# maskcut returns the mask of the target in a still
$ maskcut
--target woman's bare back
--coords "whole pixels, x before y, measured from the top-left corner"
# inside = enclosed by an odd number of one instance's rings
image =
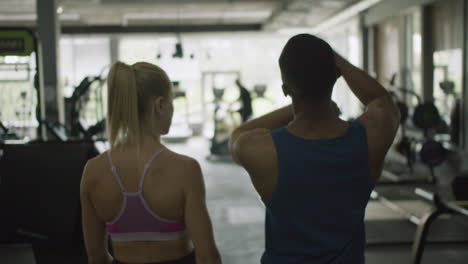
[[[170,220],[185,221],[185,208],[187,183],[191,181],[186,179],[191,176],[190,165],[194,160],[190,158],[165,149],[151,164],[144,179],[142,193],[152,212],[163,218]],[[109,222],[117,217],[122,207],[123,197],[120,188],[111,168],[107,155],[103,154],[93,159],[95,173],[93,179],[89,179],[89,189],[90,199],[93,204],[97,214],[102,221]],[[178,240],[170,241],[138,242],[113,242],[114,255],[118,260],[128,262],[155,262],[179,259],[189,254],[194,248],[188,236]],[[128,148],[116,149],[111,152],[113,162],[127,192],[137,192],[139,182],[143,172],[144,165],[156,151],[160,150],[164,146],[144,147],[138,160],[136,149]]]

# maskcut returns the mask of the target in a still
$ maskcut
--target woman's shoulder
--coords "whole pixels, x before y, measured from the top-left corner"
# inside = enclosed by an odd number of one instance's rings
[[[106,166],[105,162],[106,160],[104,154],[102,154],[88,160],[83,170],[82,181],[82,187],[84,187],[91,188],[97,184],[99,177],[100,179],[99,175],[102,175],[105,171],[105,170],[110,168],[110,164]]]
[[[105,152],[103,153],[98,155],[92,158],[87,161],[86,166],[87,167],[91,168],[93,170],[99,170],[104,168],[105,167],[110,167],[110,165],[107,156],[107,152]]]
[[[97,175],[101,174],[105,171],[107,171],[111,169],[111,165],[107,156],[107,151],[94,157],[88,160],[85,166],[85,172],[87,172],[91,175]]]
[[[173,165],[177,165],[175,167],[183,170],[192,169],[195,167],[200,166],[198,161],[194,158],[187,155],[182,154],[175,152],[171,150],[167,150],[168,156],[168,157],[173,164]]]

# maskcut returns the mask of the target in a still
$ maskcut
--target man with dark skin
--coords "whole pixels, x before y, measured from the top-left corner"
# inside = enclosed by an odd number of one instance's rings
[[[364,214],[372,189],[380,177],[385,156],[394,139],[399,123],[399,112],[390,95],[376,80],[335,53],[326,42],[312,35],[301,34],[290,39],[284,48],[279,61],[282,77],[284,94],[291,97],[292,104],[261,117],[247,122],[235,130],[231,136],[230,147],[234,160],[248,171],[255,188],[266,205],[266,248],[261,260],[262,264],[315,263],[364,263],[365,234],[364,227]],[[331,98],[334,83],[340,76],[344,78],[352,91],[367,109],[354,121],[345,121],[339,118],[339,111]]]

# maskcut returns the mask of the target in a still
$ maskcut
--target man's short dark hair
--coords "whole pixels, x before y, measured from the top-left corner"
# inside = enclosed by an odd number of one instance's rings
[[[293,37],[286,44],[279,59],[279,65],[285,82],[294,88],[292,96],[297,96],[321,99],[330,98],[335,83],[337,79],[337,71],[334,52],[328,43],[318,37],[308,34],[301,34]]]

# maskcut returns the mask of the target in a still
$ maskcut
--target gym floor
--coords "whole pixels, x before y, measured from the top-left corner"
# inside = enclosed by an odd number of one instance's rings
[[[175,151],[194,157],[200,162],[204,174],[207,194],[207,203],[214,227],[217,244],[222,255],[224,264],[241,264],[258,263],[264,247],[264,207],[252,186],[246,172],[234,163],[224,162],[213,162],[206,159],[209,154],[209,141],[199,138],[192,138],[185,144],[172,144],[168,146]],[[414,225],[397,213],[376,202],[370,201],[366,215],[367,235],[370,244],[367,248],[366,257],[368,264],[405,263],[411,263],[411,243],[416,229]],[[468,223],[454,219],[443,219],[434,224],[433,235],[428,238],[434,241],[448,241],[454,237],[461,238],[467,242],[462,244],[432,243],[427,247],[423,259],[423,263],[436,263],[467,264],[468,256]],[[396,201],[419,214],[430,208],[425,202],[417,202],[405,200]],[[384,241],[399,241],[398,245],[388,245]]]

